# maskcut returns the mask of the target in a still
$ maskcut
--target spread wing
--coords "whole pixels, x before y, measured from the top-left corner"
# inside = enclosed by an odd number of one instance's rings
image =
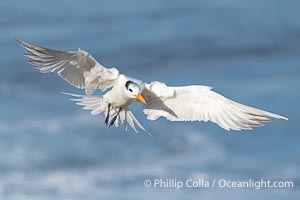
[[[149,84],[145,84],[142,94],[147,103],[144,108],[144,112],[149,120],[155,120],[161,116],[173,121],[210,121],[227,130],[240,130],[244,129],[251,130],[255,126],[262,126],[261,122],[269,121],[273,118],[287,120],[287,118],[282,116],[251,107],[235,102],[211,90],[212,87],[197,85],[178,87],[169,87],[165,84],[160,82],[153,82]]]
[[[108,103],[103,101],[103,97],[101,96],[89,96],[73,94],[68,93],[64,93],[64,94],[69,95],[76,98],[71,99],[69,100],[75,101],[77,105],[85,106],[83,108],[83,109],[90,110],[92,115],[97,115],[103,113],[105,114],[105,118],[107,114],[108,104]],[[142,130],[150,135],[150,134],[139,122],[128,108],[123,108],[117,117],[117,118],[114,124],[116,128],[117,127],[121,124],[123,125],[126,131],[127,131],[128,125],[136,132],[138,132],[137,127],[138,127]],[[117,113],[119,108],[111,108],[109,118],[112,119]]]
[[[85,88],[86,94],[90,95],[98,88],[104,90],[108,88],[113,86],[114,82],[119,76],[119,72],[116,68],[112,68],[108,69],[103,66],[99,63],[87,52],[79,49],[77,52],[65,52],[49,49],[39,46],[17,39],[22,45],[22,47],[28,52],[25,55],[28,59],[30,63],[42,73],[55,72],[66,81],[74,86],[82,89]]]

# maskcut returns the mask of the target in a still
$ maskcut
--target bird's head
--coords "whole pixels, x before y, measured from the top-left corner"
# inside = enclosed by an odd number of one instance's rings
[[[127,96],[132,99],[136,99],[145,104],[146,104],[146,102],[142,95],[141,94],[141,90],[140,86],[136,83],[132,81],[131,82],[130,80],[125,83],[126,93]]]

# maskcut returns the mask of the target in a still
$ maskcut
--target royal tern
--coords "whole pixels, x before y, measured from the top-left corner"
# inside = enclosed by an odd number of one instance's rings
[[[250,130],[254,127],[258,126],[262,126],[262,122],[269,121],[273,118],[287,120],[288,118],[269,112],[244,105],[231,100],[213,91],[211,87],[200,85],[194,85],[178,87],[171,87],[162,82],[154,81],[149,84],[122,74],[115,68],[106,68],[95,60],[89,53],[80,49],[75,52],[66,52],[49,49],[39,46],[17,39],[27,52],[26,56],[31,64],[42,73],[55,72],[61,77],[69,83],[78,88],[85,89],[85,95],[81,95],[65,93],[74,97],[72,100],[86,109],[91,111],[92,115],[104,113],[106,126],[117,126],[122,123],[127,131],[128,123],[136,133],[137,131],[136,125],[142,130],[146,132],[146,130],[133,115],[128,106],[137,100],[141,101],[144,105],[143,110],[149,120],[155,120],[160,117],[164,117],[171,121],[211,121],[226,130]],[[94,90],[99,89],[103,91],[112,88],[102,96],[93,96]]]

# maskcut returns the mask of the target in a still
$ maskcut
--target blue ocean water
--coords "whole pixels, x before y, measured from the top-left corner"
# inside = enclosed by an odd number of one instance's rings
[[[206,0],[171,1],[163,0],[143,1],[133,0],[123,1],[93,0],[86,2],[77,0],[47,1],[4,1],[0,1],[0,59],[1,63],[0,86],[0,199],[39,199],[92,199],[218,199],[299,199],[300,173],[299,97],[300,79],[300,2],[295,0],[286,1],[274,0],[270,1]],[[146,81],[160,80],[170,85],[202,84],[213,86],[214,90],[234,100],[289,117],[289,121],[276,120],[252,131],[228,132],[211,123],[173,123],[163,119],[147,121],[138,103],[131,107],[143,125],[152,133],[151,137],[145,134],[104,127],[104,116],[93,116],[68,100],[61,92],[84,93],[72,87],[54,74],[41,74],[27,63],[23,55],[24,51],[14,39],[19,38],[54,49],[69,50],[83,49],[88,51],[105,66],[116,66],[121,72]],[[270,188],[261,190],[233,188],[184,188],[179,190],[172,188],[146,188],[143,183],[147,179],[172,179],[182,180],[201,177],[208,180],[215,179],[244,180],[251,179],[290,180],[294,182],[294,188]]]

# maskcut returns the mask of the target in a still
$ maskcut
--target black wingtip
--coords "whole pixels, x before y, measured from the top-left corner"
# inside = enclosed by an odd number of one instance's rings
[[[35,45],[31,43],[23,40],[19,38],[15,38],[16,41],[21,43],[21,44],[24,48],[25,46],[28,47],[32,47],[30,46]],[[35,46],[37,46],[36,44]]]
[[[16,41],[22,43],[22,44],[26,43],[26,42],[19,38],[15,38]]]
[[[27,42],[19,38],[15,38],[16,41],[20,43],[22,47],[25,47],[30,46],[30,43]]]

